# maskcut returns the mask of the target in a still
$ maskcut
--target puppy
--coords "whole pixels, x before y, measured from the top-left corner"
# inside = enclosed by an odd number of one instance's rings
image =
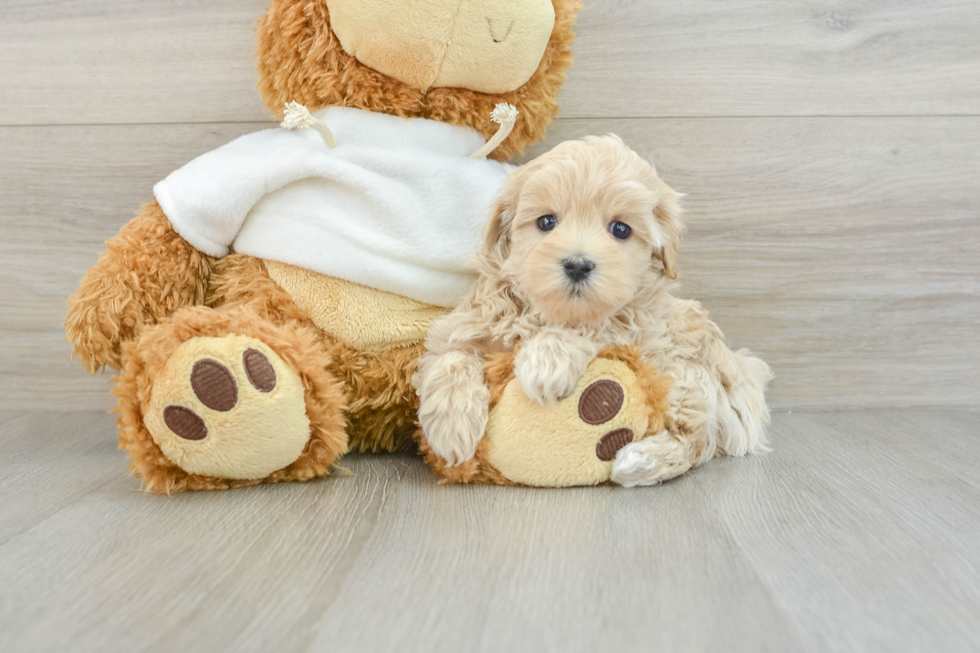
[[[674,378],[664,432],[651,433],[619,450],[613,463],[612,480],[624,486],[649,485],[668,480],[718,455],[740,456],[765,449],[769,412],[763,395],[771,376],[770,367],[744,349],[732,353],[700,304],[670,295],[683,230],[678,193],[665,184],[650,165],[613,135],[566,142],[513,172],[501,192],[486,229],[484,249],[475,259],[480,278],[458,308],[432,328],[414,380],[420,399],[419,419],[430,447],[454,466],[472,457],[487,425],[489,393],[484,383],[483,365],[486,354],[520,348],[515,360],[515,375],[527,396],[548,405],[567,397],[599,350],[606,345],[637,345],[650,365]]]

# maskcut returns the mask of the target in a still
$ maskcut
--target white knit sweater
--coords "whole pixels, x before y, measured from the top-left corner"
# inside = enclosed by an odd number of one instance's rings
[[[439,306],[453,307],[467,291],[476,275],[467,268],[469,258],[480,249],[482,230],[496,195],[508,172],[508,166],[487,159],[475,160],[467,157],[486,142],[476,130],[423,119],[405,119],[361,110],[332,107],[314,114],[329,126],[340,145],[329,150],[315,131],[290,132],[278,128],[247,135],[192,161],[154,186],[155,196],[177,232],[200,251],[219,258],[232,251],[283,262]]]

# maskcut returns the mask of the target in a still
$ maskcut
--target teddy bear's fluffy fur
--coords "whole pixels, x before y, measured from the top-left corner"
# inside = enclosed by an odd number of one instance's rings
[[[356,351],[317,329],[306,314],[270,278],[262,261],[237,254],[218,260],[196,250],[176,234],[157,202],[148,204],[114,237],[69,302],[66,330],[75,355],[90,372],[109,366],[121,370],[117,394],[121,445],[130,451],[134,471],[151,491],[174,492],[189,489],[222,489],[250,483],[188,474],[165,458],[148,434],[142,417],[154,370],[181,339],[232,332],[255,335],[299,373],[307,392],[307,411],[312,433],[307,449],[296,463],[264,480],[301,480],[324,473],[347,448],[369,451],[392,451],[410,447],[416,425],[417,398],[410,379],[422,350],[422,344],[379,352]],[[497,129],[488,116],[498,102],[513,102],[522,114],[515,130],[492,157],[504,161],[540,138],[557,112],[557,97],[571,58],[572,27],[578,4],[573,0],[554,0],[556,23],[544,57],[531,79],[514,92],[493,95],[448,88],[419,91],[370,69],[345,53],[331,29],[326,3],[321,0],[273,0],[258,27],[259,90],[268,108],[279,117],[286,101],[299,101],[312,110],[335,104],[408,117],[421,117],[474,128],[488,136]]]
[[[614,137],[593,137],[564,143],[515,172],[506,183],[487,229],[484,249],[476,262],[482,274],[463,304],[433,327],[416,381],[421,397],[419,416],[430,450],[451,466],[472,459],[487,425],[489,398],[484,369],[489,356],[519,347],[513,369],[527,396],[551,404],[568,396],[599,349],[605,346],[637,345],[647,363],[674,379],[664,425],[618,451],[613,465],[612,480],[627,486],[656,483],[674,477],[717,455],[742,455],[766,448],[765,427],[770,417],[763,395],[771,375],[768,366],[745,350],[731,352],[720,331],[696,302],[676,299],[670,293],[682,231],[679,194],[664,183],[649,164]],[[585,259],[594,265],[587,277],[577,281],[565,270],[570,259]],[[632,230],[630,238],[617,240],[610,232],[612,222],[626,223]],[[558,225],[546,231],[537,226],[540,216],[556,216]]]

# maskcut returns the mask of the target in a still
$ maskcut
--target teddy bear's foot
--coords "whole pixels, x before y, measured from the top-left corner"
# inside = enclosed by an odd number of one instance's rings
[[[192,309],[176,314],[174,320],[148,331],[130,354],[120,382],[120,443],[130,451],[136,473],[145,479],[151,490],[216,489],[273,480],[304,480],[322,474],[346,448],[342,414],[343,392],[326,374],[324,361],[310,355],[321,348],[301,327],[282,327],[256,321],[245,311],[230,316],[208,309]],[[139,401],[140,423],[134,425],[129,394],[135,384]],[[230,326],[233,335],[215,335]],[[208,325],[208,317],[218,321]]]
[[[631,349],[609,348],[591,362],[570,396],[554,404],[546,405],[527,397],[513,370],[514,355],[500,355],[485,366],[486,380],[491,392],[491,407],[486,433],[472,459],[457,467],[450,467],[423,444],[422,450],[437,472],[453,481],[555,487],[599,484],[610,480],[614,460],[621,449],[662,428],[662,418],[666,410],[670,379],[657,374],[643,363],[639,353]]]
[[[166,457],[188,473],[237,480],[258,480],[286,467],[298,459],[310,437],[310,423],[305,411],[304,389],[300,376],[266,345],[257,339],[240,336],[227,336],[219,338],[192,338],[178,347],[153,383],[152,398],[143,420],[153,439]]]
[[[527,397],[517,381],[510,382],[490,415],[486,436],[487,444],[486,461],[511,481],[526,485],[554,487],[598,484],[610,479],[613,459],[620,449],[646,434],[650,416],[644,393],[631,369],[624,362],[600,358],[592,362],[570,396],[554,405],[544,405]]]

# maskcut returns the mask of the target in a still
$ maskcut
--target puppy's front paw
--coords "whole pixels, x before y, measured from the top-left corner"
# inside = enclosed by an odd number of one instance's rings
[[[632,487],[657,484],[662,480],[658,472],[658,463],[655,452],[647,440],[641,440],[626,445],[617,452],[613,463],[610,481],[626,487]]]
[[[486,430],[489,408],[489,390],[485,387],[482,361],[478,356],[461,352],[450,352],[434,360],[424,372],[419,390],[420,400],[419,419],[428,444],[435,454],[445,459],[450,466],[458,465],[473,457],[479,442]]]
[[[572,394],[579,380],[596,354],[596,347],[590,342],[575,334],[555,330],[543,332],[533,337],[522,346],[515,359],[515,374],[527,396],[542,404],[554,404]]]
[[[610,480],[625,487],[631,487],[655,485],[678,476],[691,468],[692,463],[687,450],[682,443],[670,437],[666,430],[658,434],[630,443],[618,450],[613,462]]]

